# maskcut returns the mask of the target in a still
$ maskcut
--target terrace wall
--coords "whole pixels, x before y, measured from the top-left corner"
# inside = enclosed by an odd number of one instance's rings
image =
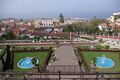
[[[51,57],[51,55],[53,52],[53,50],[49,50],[48,53],[48,54],[45,61],[43,66],[42,67],[40,72],[44,72],[45,71],[48,64]]]
[[[63,79],[68,80],[120,80],[120,76],[119,78],[120,73],[64,73],[60,72],[50,73],[40,73],[26,72],[0,72],[0,77],[1,75],[0,80],[65,80]],[[14,74],[20,75],[22,76],[11,76]],[[114,78],[113,76],[114,74]]]
[[[81,52],[80,48],[77,48],[77,51],[81,61],[83,61],[83,62],[85,69],[86,72],[90,72],[90,70],[84,58],[83,57],[82,53]]]
[[[120,52],[120,50],[102,50],[90,49],[80,49],[80,51],[89,51],[102,52]]]
[[[24,50],[14,50],[14,52],[46,52],[50,50],[51,49],[33,49],[27,50],[28,49]]]

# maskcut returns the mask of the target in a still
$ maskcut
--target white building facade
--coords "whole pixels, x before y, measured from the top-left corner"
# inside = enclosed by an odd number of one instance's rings
[[[44,18],[42,19],[41,20],[41,26],[44,27],[53,27],[53,21],[54,23],[53,19],[49,18]]]

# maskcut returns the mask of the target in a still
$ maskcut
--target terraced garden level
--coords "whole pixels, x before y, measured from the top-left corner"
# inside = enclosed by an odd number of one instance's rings
[[[42,65],[40,66],[44,65],[44,62],[48,54],[48,52],[15,52],[14,55],[14,71],[20,71],[18,70],[23,71],[27,71],[25,70],[29,71],[33,69],[32,68],[30,69],[22,69],[17,66],[17,64],[19,61],[20,60],[27,57],[37,57],[35,58],[39,60],[39,65]]]
[[[82,54],[84,59],[85,59],[86,62],[89,67],[90,67],[91,61],[93,61],[93,58],[96,57],[102,57],[104,55],[108,58],[109,58],[114,61],[115,65],[111,68],[107,69],[96,68],[96,71],[101,72],[120,72],[120,53],[118,52],[101,52],[87,51],[81,51]]]

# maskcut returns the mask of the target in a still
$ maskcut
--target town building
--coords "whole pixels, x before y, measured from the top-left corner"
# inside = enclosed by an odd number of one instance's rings
[[[107,28],[107,24],[105,23],[100,23],[102,24],[98,25],[99,30],[101,30],[102,32],[102,30]]]
[[[56,21],[55,21],[51,18],[41,18],[43,19],[35,20],[33,23],[35,28],[46,27],[54,27],[54,25]]]
[[[107,19],[111,22],[118,21],[120,21],[120,12],[116,12],[118,13],[113,13],[112,17],[111,15],[110,18]]]
[[[116,29],[120,30],[120,12],[116,12],[118,13],[113,13],[112,17],[111,15],[109,19],[108,17],[108,20],[110,24],[109,24],[112,28],[116,28]]]
[[[42,18],[41,21],[41,26],[44,27],[53,27],[53,21],[54,23],[53,19],[49,18]]]

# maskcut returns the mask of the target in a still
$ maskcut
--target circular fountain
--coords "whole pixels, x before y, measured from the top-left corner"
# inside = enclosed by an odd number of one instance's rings
[[[35,66],[32,62],[33,57],[28,57],[21,59],[17,64],[19,68],[26,69],[27,69],[31,68]],[[37,64],[39,62],[37,58]]]
[[[105,57],[103,54],[103,57],[97,57],[96,61],[95,65],[96,63],[96,67],[101,68],[111,68],[115,65],[113,61],[114,60],[110,60],[112,59]]]

